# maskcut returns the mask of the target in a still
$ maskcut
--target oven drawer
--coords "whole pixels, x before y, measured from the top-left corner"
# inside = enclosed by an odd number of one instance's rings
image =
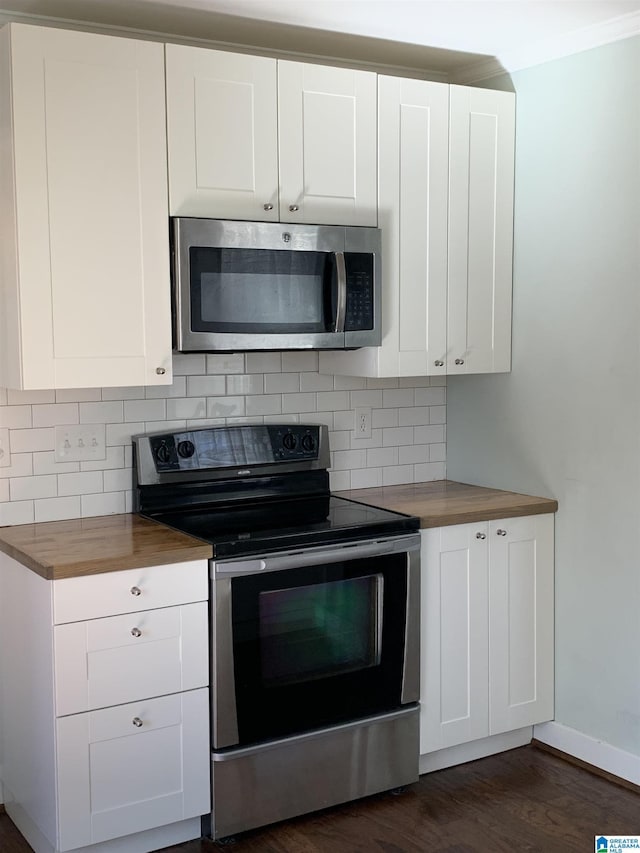
[[[207,601],[185,605],[59,625],[54,627],[56,717],[203,687],[208,684],[208,620]]]
[[[111,572],[74,578],[56,580],[53,585],[54,624],[59,624],[188,603],[208,600],[208,563],[205,559],[187,562]]]

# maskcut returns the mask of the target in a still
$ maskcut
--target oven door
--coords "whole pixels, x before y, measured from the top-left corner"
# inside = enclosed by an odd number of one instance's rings
[[[361,543],[337,545],[255,559],[212,562],[213,633],[212,666],[212,720],[214,749],[277,739],[394,710],[419,699],[419,534]]]

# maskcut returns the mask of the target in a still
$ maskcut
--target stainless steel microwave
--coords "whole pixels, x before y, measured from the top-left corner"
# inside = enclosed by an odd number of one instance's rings
[[[176,351],[187,352],[305,349],[345,349],[381,345],[380,303],[380,231],[375,228],[173,218],[171,222],[173,266],[174,344]]]

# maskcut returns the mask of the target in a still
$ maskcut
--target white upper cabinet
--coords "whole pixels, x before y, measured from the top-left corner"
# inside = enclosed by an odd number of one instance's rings
[[[510,367],[515,98],[511,93],[396,78],[379,77],[379,149],[378,154],[379,222],[383,232],[383,346],[342,353],[320,353],[320,372],[376,377],[435,375],[508,371]]]
[[[0,34],[1,123],[2,291],[4,323],[0,383],[13,388],[32,389],[162,384],[171,382],[171,336],[166,181],[164,64],[163,45],[130,39],[9,23]]]
[[[458,86],[450,86],[450,130],[449,139],[450,163],[448,269],[448,319],[447,374],[502,372],[510,370],[514,162],[515,99],[512,93]]]
[[[375,226],[377,222],[376,176],[376,74],[368,72],[280,60],[278,64],[278,106],[281,220],[293,222]]]
[[[170,215],[327,224],[376,225],[376,77],[373,73],[167,44],[166,48]]]
[[[167,44],[166,51],[168,151],[169,155],[169,203],[171,215],[279,221],[277,147],[277,100],[276,59],[236,54],[221,51]]]

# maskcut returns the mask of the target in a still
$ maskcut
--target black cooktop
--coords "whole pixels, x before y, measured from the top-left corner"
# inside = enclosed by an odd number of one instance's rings
[[[161,512],[148,516],[155,520],[210,543],[213,548],[212,556],[216,558],[246,556],[334,543],[359,541],[371,538],[415,532],[419,527],[419,520],[414,517],[378,508],[332,495],[320,497],[264,502],[239,506]]]

